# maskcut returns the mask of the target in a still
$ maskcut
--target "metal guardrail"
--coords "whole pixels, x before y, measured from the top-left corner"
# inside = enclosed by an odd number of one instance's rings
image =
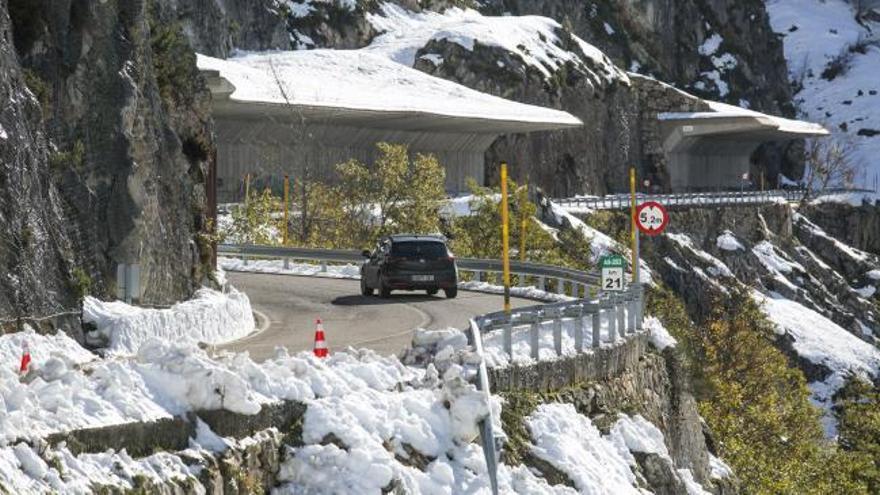
[[[807,195],[807,191],[803,189],[783,189],[785,190],[708,192],[663,194],[652,194],[638,193],[637,198],[640,202],[652,200],[660,202],[669,207],[700,206],[744,206],[762,204],[769,204],[781,201],[790,202],[802,201]],[[598,197],[576,197],[553,199],[553,202],[565,208],[587,208],[596,210],[629,209],[631,205],[631,197],[627,194],[614,194]],[[844,193],[870,193],[875,191],[863,189],[845,189],[841,188],[810,192],[809,197],[813,198]]]
[[[218,254],[243,257],[246,261],[249,258],[262,258],[281,259],[287,262],[291,260],[303,260],[319,262],[325,272],[328,263],[344,263],[359,264],[365,260],[360,251],[352,250],[332,250],[254,245],[243,245],[223,244],[218,246]],[[510,265],[511,273],[518,278],[520,285],[525,285],[526,277],[535,278],[537,288],[545,289],[549,280],[556,280],[556,291],[561,294],[569,292],[577,298],[580,294],[589,295],[588,287],[599,284],[600,278],[597,274],[545,264],[515,261],[511,260]],[[501,260],[467,258],[456,258],[456,263],[460,271],[472,272],[476,281],[482,281],[484,274],[489,279],[493,273],[500,274],[503,268]]]
[[[566,284],[575,298],[583,294],[583,299],[517,308],[508,313],[501,311],[480,315],[470,320],[468,339],[480,358],[477,371],[477,388],[486,393],[488,402],[491,392],[482,344],[483,334],[498,331],[503,332],[503,351],[512,358],[514,328],[528,326],[530,357],[536,361],[540,359],[540,335],[547,322],[552,327],[555,356],[562,356],[562,326],[565,319],[576,320],[574,340],[576,352],[583,352],[590,348],[598,348],[604,343],[614,343],[642,332],[644,288],[637,284],[620,293],[603,295],[597,299],[590,299],[589,286],[598,286],[600,279],[598,274],[544,264],[510,261],[511,273],[518,276],[522,286],[528,275],[536,279],[538,288],[545,289],[547,280],[555,279],[557,292],[565,294]],[[218,254],[256,258],[316,261],[326,270],[327,263],[361,263],[364,258],[360,252],[352,250],[336,250],[225,244],[218,246]],[[493,493],[498,494],[497,475],[498,458],[491,417],[480,421],[480,435]],[[474,272],[476,280],[482,280],[482,274],[502,273],[501,260],[458,258],[456,262],[460,271]],[[607,322],[607,339],[603,342],[601,330],[603,319]],[[589,321],[591,338],[589,344],[585,343],[586,328]]]
[[[577,353],[585,352],[586,348],[585,340],[587,321],[590,326],[590,348],[598,348],[603,344],[602,333],[602,320],[606,320],[608,329],[606,342],[611,344],[643,332],[644,290],[642,284],[636,284],[621,293],[605,295],[595,300],[585,299],[519,308],[506,312],[495,312],[479,316],[470,320],[468,338],[480,358],[477,374],[477,388],[486,392],[487,402],[490,398],[489,383],[482,342],[482,334],[500,330],[503,334],[503,350],[513,361],[513,331],[515,327],[529,326],[529,356],[536,361],[540,361],[540,334],[547,322],[552,327],[554,355],[563,356],[562,337],[564,319],[575,320],[574,346]],[[490,478],[493,494],[498,494],[497,475],[498,460],[495,437],[491,417],[480,421],[480,438]]]

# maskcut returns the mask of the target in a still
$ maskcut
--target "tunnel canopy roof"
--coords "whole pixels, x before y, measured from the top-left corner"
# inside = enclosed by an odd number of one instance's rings
[[[268,117],[301,119],[310,123],[362,126],[395,130],[504,134],[580,127],[584,123],[567,112],[515,102],[476,91],[453,82],[432,76],[386,58],[359,50],[322,50],[247,53],[225,60],[198,55],[198,67],[207,78],[214,100],[214,114],[259,119]]]
[[[727,141],[745,143],[789,140],[814,136],[823,136],[829,134],[828,130],[818,124],[774,116],[718,102],[708,101],[711,111],[697,112],[670,112],[658,114],[664,134],[664,145],[669,152],[675,149],[679,143],[692,142],[694,138],[708,138],[712,141]]]

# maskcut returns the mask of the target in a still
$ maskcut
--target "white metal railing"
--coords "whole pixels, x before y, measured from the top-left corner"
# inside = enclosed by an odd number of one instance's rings
[[[797,202],[802,200],[806,197],[814,198],[843,193],[866,193],[874,191],[862,189],[844,189],[840,188],[809,192],[809,196],[806,189],[793,189],[758,191],[732,191],[655,194],[638,193],[637,198],[639,202],[654,200],[662,203],[668,207],[679,207],[744,206],[777,203],[781,201],[786,202]],[[631,198],[629,194],[613,194],[604,196],[580,196],[555,199],[551,201],[567,209],[587,209],[600,210],[627,209],[631,207]]]

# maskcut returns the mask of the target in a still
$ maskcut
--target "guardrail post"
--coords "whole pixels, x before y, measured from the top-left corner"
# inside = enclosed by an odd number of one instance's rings
[[[627,333],[626,324],[626,298],[623,294],[617,299],[616,306],[616,310],[618,322],[618,332],[621,337],[625,338]]]
[[[524,274],[515,274],[517,277],[517,285],[520,287],[524,287],[526,282],[525,278],[526,278]]]
[[[546,286],[545,283],[545,277],[543,276],[539,276],[538,279],[538,284],[536,288],[539,290],[544,291]]]
[[[557,278],[557,292],[558,294],[565,295],[565,281],[561,278]]]
[[[643,323],[645,299],[645,288],[643,284],[639,283],[635,285],[636,293],[636,309],[635,314],[636,318],[635,327],[637,332],[643,330]]]
[[[575,320],[575,350],[578,354],[583,352],[583,346],[584,334],[586,322],[586,317],[582,310],[581,315]]]
[[[540,330],[541,322],[540,317],[536,317],[532,322],[530,328],[530,355],[535,361],[539,361]]]
[[[615,300],[614,296],[610,296],[606,302],[606,310],[605,312],[607,316],[609,331],[609,342],[615,342],[617,338],[616,335],[616,328],[617,318],[615,308]]]
[[[554,348],[557,356],[562,356],[562,315],[558,313],[554,316],[553,323],[553,332]]]
[[[627,298],[627,320],[628,333],[633,334],[637,332],[636,321],[638,299],[636,286],[632,286]]]
[[[499,272],[497,273],[496,274],[496,285],[503,286],[504,286],[503,272]]]
[[[592,313],[592,324],[591,328],[592,332],[592,347],[596,348],[600,347],[601,343],[601,306],[597,306],[594,313]]]
[[[290,269],[289,268],[289,258],[285,257],[283,260],[283,268],[286,270]]]
[[[327,266],[327,262],[323,260],[321,262],[321,272],[323,273],[327,272],[328,267]]]
[[[511,362],[513,361],[512,344],[512,325],[509,321],[508,323],[504,324],[502,328],[503,336],[503,345],[504,351],[510,358]]]
[[[474,281],[479,282],[481,281],[481,271],[479,270],[473,270],[473,275]]]

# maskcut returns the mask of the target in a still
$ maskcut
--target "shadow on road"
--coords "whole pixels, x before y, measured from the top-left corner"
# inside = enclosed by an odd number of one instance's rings
[[[385,299],[375,296],[349,295],[338,297],[332,300],[330,304],[342,306],[357,306],[380,305],[421,302],[436,300],[443,300],[443,296],[430,296],[423,294],[392,294],[389,298]]]

